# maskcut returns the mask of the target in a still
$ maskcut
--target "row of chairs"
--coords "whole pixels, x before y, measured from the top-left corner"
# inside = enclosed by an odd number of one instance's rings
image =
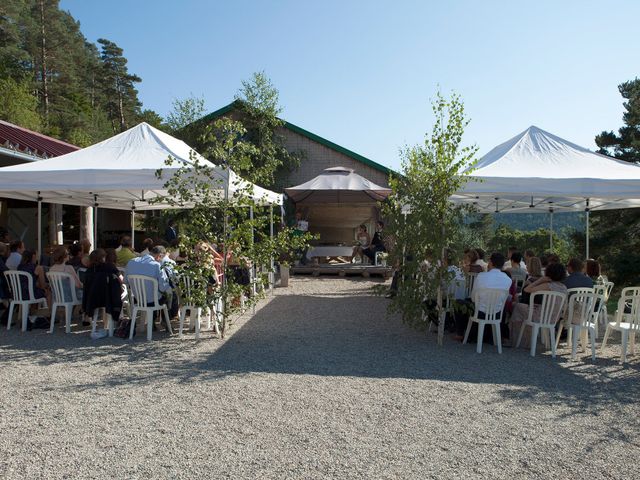
[[[531,295],[529,313],[519,333],[516,348],[520,345],[525,327],[532,328],[530,355],[535,356],[539,332],[547,332],[553,358],[555,355],[563,328],[567,330],[567,343],[572,345],[572,359],[576,358],[577,346],[580,338],[586,347],[587,339],[591,345],[592,359],[596,358],[596,342],[600,320],[604,316],[606,323],[606,329],[601,348],[604,349],[612,331],[621,332],[622,353],[621,362],[626,362],[628,344],[631,343],[631,354],[635,353],[635,334],[640,332],[640,287],[629,287],[622,290],[614,320],[609,323],[606,311],[606,303],[614,284],[610,284],[591,288],[579,288],[569,289],[567,294],[556,292],[536,292]],[[474,294],[475,311],[469,320],[463,343],[466,343],[473,323],[478,323],[478,339],[477,352],[481,354],[484,325],[491,325],[493,329],[494,341],[501,354],[500,324],[502,312],[508,295],[507,291],[496,289],[479,289]],[[538,318],[534,319],[534,304],[538,309]],[[555,326],[563,317],[557,335]],[[480,314],[480,305],[483,310]]]
[[[128,283],[128,295],[123,307],[128,311],[131,322],[129,338],[133,338],[138,318],[147,322],[147,339],[152,340],[153,319],[158,312],[165,321],[170,335],[172,331],[167,305],[160,303],[157,280],[143,275],[129,275],[127,279]],[[46,298],[35,299],[33,278],[29,273],[20,271],[6,271],[5,275],[12,295],[9,306],[7,329],[11,328],[14,313],[18,308],[21,313],[21,330],[26,332],[30,306],[35,305],[39,308],[48,308]],[[70,333],[73,310],[83,303],[77,298],[73,277],[69,273],[48,271],[47,275],[51,288],[52,296],[50,334],[54,331],[57,309],[62,308],[64,312],[66,333]],[[195,328],[197,338],[199,338],[201,329],[200,322],[203,313],[207,315],[208,328],[211,328],[211,322],[213,317],[215,331],[218,332],[218,314],[220,310],[220,303],[211,306],[210,312],[203,312],[201,308],[191,305],[182,305],[179,311],[180,327],[179,333],[181,337],[186,318],[189,317],[189,324]],[[113,336],[115,327],[112,317],[106,311],[105,307],[94,309],[92,320],[92,333],[96,333],[98,320],[101,316],[103,325],[109,336]],[[191,286],[189,278],[183,283],[186,287],[185,295],[188,299]],[[154,292],[151,298],[147,295],[148,290]]]

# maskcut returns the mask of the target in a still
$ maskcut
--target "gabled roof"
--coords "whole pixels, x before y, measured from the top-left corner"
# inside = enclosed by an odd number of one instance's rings
[[[46,158],[53,157],[79,150],[79,147],[25,128],[0,120],[0,147],[23,154],[35,157]]]
[[[347,156],[370,167],[387,174],[391,174],[392,170],[370,159],[328,140],[289,122],[281,119],[284,123],[284,127],[309,139]],[[198,121],[209,121],[214,120],[237,108],[238,108],[238,101],[236,100],[229,104],[207,115]]]

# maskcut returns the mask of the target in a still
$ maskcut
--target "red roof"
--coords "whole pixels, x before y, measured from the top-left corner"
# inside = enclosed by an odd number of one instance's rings
[[[8,148],[23,153],[34,155],[40,157],[54,157],[81,149],[76,146],[18,126],[5,121],[0,120],[0,147]]]

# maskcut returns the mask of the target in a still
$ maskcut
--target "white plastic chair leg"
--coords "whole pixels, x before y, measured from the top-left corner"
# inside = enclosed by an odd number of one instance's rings
[[[463,342],[463,344],[466,344],[468,339],[473,322],[472,320],[468,320],[468,322],[464,337]]]
[[[7,326],[7,330],[10,330],[13,318],[14,307],[17,305],[13,302],[10,302],[8,316]]]
[[[135,330],[136,317],[139,312],[138,308],[133,307],[133,311],[131,317],[130,335],[129,337],[130,341],[133,337]]]
[[[201,308],[196,308],[195,311],[195,338],[198,339],[200,338],[200,334],[201,324],[200,320],[201,318]],[[193,309],[191,312],[191,316],[193,317],[194,313]]]
[[[537,325],[533,325],[532,328],[531,338],[530,343],[531,343],[530,350],[530,354],[533,358],[535,356],[537,344],[538,334],[539,328]]]
[[[51,311],[50,326],[49,332],[50,334],[54,332],[54,327],[58,305],[57,303],[53,303]]]
[[[500,325],[498,325],[494,324],[493,326],[495,330],[496,343],[499,355],[500,354],[502,354],[502,343]]]
[[[518,337],[516,344],[516,348],[519,348],[523,334],[525,326],[524,322],[520,325],[520,329]]]
[[[183,332],[184,324],[186,313],[186,308],[182,306],[179,310],[179,338],[183,338]]]
[[[553,327],[548,329],[550,338],[550,343],[552,354],[552,358],[556,358],[556,351],[555,332],[555,328]]]
[[[611,328],[607,325],[603,339],[601,347],[601,350],[603,350],[606,346],[610,333]]]
[[[170,335],[174,334],[173,333],[169,316],[168,309],[164,304],[162,310],[166,323],[167,329]]]
[[[573,326],[574,333],[571,345],[572,345],[572,348],[571,359],[574,360],[576,359],[577,348],[578,338],[578,332],[580,328],[577,324]]]
[[[24,304],[21,305],[22,323],[22,332],[25,332],[27,329],[27,325],[29,313],[29,306]]]
[[[622,350],[621,363],[625,363],[626,362],[626,358],[628,339],[628,331],[624,329],[621,333],[622,337]]]
[[[597,332],[595,326],[593,329],[589,329],[588,333],[590,337],[591,343],[592,360],[595,361],[596,359],[596,342]]]
[[[151,341],[152,339],[152,334],[154,319],[154,314],[148,310],[142,310],[143,314],[145,318],[147,327],[147,341]]]
[[[71,331],[71,323],[73,311],[73,307],[69,305],[65,307],[65,333],[69,334]]]
[[[484,322],[478,322],[478,330],[477,347],[476,349],[478,354],[482,352],[482,350],[483,337],[485,324]]]

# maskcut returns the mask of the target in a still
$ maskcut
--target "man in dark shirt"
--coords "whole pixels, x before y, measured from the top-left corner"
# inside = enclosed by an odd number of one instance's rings
[[[384,223],[381,221],[376,221],[376,230],[374,235],[369,246],[363,250],[364,255],[366,255],[373,264],[375,261],[375,257],[377,252],[382,252],[386,251],[384,244],[383,235],[383,231]]]
[[[567,266],[568,275],[563,282],[567,288],[593,288],[593,283],[592,279],[583,273],[583,262],[577,258],[571,258]]]
[[[177,238],[177,233],[175,227],[175,222],[172,218],[168,222],[167,227],[165,231],[165,240],[170,243],[174,240],[178,239]]]

